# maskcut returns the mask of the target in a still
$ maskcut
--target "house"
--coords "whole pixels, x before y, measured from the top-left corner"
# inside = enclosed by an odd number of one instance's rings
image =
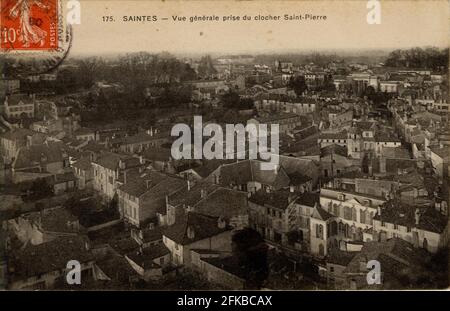
[[[188,212],[182,217],[177,218],[176,222],[168,227],[163,234],[163,242],[170,251],[173,264],[177,266],[182,266],[191,267],[191,249],[215,250],[224,251],[231,251],[231,231],[229,226],[219,217],[214,217],[192,212]]]
[[[139,153],[149,148],[154,147],[160,147],[165,143],[169,142],[170,138],[169,134],[165,132],[153,132],[153,129],[145,132],[141,132],[132,136],[127,136],[122,138],[118,138],[111,141],[111,145],[116,145],[118,146],[117,150],[124,153],[131,154]]]
[[[170,225],[176,221],[177,214],[182,213],[186,210],[195,212],[215,217],[222,217],[234,230],[241,229],[248,226],[247,199],[247,193],[240,191],[227,188],[211,183],[201,181],[192,186],[192,182],[188,182],[188,186],[183,188],[172,195],[168,196],[167,209],[168,213],[165,215],[166,223]]]
[[[381,198],[376,196],[343,189],[340,187],[331,187],[325,184],[320,191],[320,206],[311,218],[311,251],[316,254],[321,254],[326,255],[328,248],[338,248],[342,250],[346,250],[348,242],[370,240],[371,236],[366,236],[364,232],[373,228],[373,220],[377,212],[377,208],[385,202],[385,198]],[[322,225],[322,231],[317,228],[313,232],[313,225]],[[316,247],[313,244],[315,241]]]
[[[24,116],[30,118],[34,117],[35,113],[35,101],[33,96],[24,94],[14,94],[6,97],[4,104],[4,109],[5,115],[9,118],[20,118]]]
[[[446,178],[450,175],[448,175],[449,160],[449,147],[447,146],[433,146],[429,148],[430,150],[430,157],[435,174],[441,178]]]
[[[103,196],[108,199],[112,199],[116,193],[118,186],[122,184],[126,183],[126,176],[125,172],[131,169],[135,169],[143,166],[142,159],[133,157],[126,155],[109,152],[101,153],[96,160],[92,162],[94,179],[93,182],[93,188]]]
[[[159,172],[147,170],[137,176],[129,177],[125,174],[127,181],[117,189],[119,200],[119,210],[123,218],[129,223],[137,227],[141,227],[149,222],[157,222],[157,214],[166,209],[166,196],[170,195],[183,187],[186,182],[179,177],[169,176]]]
[[[10,165],[16,157],[19,149],[28,145],[37,144],[42,144],[45,140],[45,135],[27,129],[19,128],[0,134],[0,144],[2,157],[4,162]]]
[[[397,289],[404,288],[404,282],[407,281],[409,285],[414,284],[423,284],[423,279],[430,279],[430,272],[424,272],[423,268],[429,259],[429,255],[425,251],[415,248],[409,243],[401,239],[393,238],[383,242],[378,242],[374,241],[365,243],[360,252],[356,253],[347,265],[343,272],[345,279],[344,288],[353,290],[360,289]],[[376,260],[380,265],[381,270],[380,280],[380,284],[368,284],[367,279],[367,275],[369,271],[367,263],[372,260]]]
[[[345,272],[346,268],[358,252],[352,252],[342,251],[338,249],[332,249],[328,254],[326,258],[326,268],[327,272],[326,274],[327,280],[327,284],[328,288],[336,290],[347,289],[347,276]]]
[[[262,162],[254,160],[246,160],[237,162],[220,166],[216,171],[212,173],[208,179],[214,182],[217,180],[221,185],[242,191],[253,192],[259,189],[268,189],[275,190],[289,187],[290,183],[290,179],[284,169],[281,167],[275,170],[262,170],[261,167]]]
[[[400,202],[394,199],[387,202],[379,207],[377,215],[373,218],[374,241],[385,241],[391,238],[399,238],[410,243],[415,247],[423,248],[429,252],[435,253],[440,249],[447,247],[448,239],[448,212],[435,208],[439,205],[431,206],[419,207]]]
[[[18,239],[24,244],[37,245],[51,241],[61,237],[76,236],[83,232],[83,228],[79,223],[78,218],[65,208],[58,207],[56,208],[46,209],[39,212],[33,212],[22,215],[17,218],[9,220],[9,225]]]
[[[82,128],[80,128],[73,132],[73,137],[78,140],[84,141],[97,140],[96,133],[95,131],[90,129],[81,127]]]
[[[322,132],[321,133],[318,139],[318,144],[319,144],[321,148],[325,147],[329,145],[336,144],[345,147],[347,146],[347,139],[348,139],[346,130],[344,130],[340,132],[329,132],[331,131],[325,132],[326,131]]]
[[[330,225],[334,217],[331,213],[328,212],[319,205],[316,205],[310,218],[310,228],[309,232],[310,250],[311,254],[319,257],[323,257],[327,255],[329,247],[328,244],[328,237],[332,235]]]
[[[258,190],[249,197],[249,218],[250,226],[260,233],[269,243],[273,243],[276,245],[287,245],[289,241],[288,236],[291,231],[297,230],[297,221],[298,209],[295,201],[298,195],[289,191],[279,191],[267,192],[262,190]]]
[[[168,248],[161,242],[156,244],[155,244],[150,247],[130,252],[125,255],[125,257],[131,266],[141,277],[144,281],[149,281],[161,278],[167,271],[167,270],[171,265],[171,254]]]
[[[20,89],[20,81],[21,80],[17,79],[6,78],[2,76],[2,77],[0,80],[0,94],[5,94],[7,95],[15,93],[19,91]]]
[[[359,166],[351,159],[347,158],[347,148],[343,146],[336,144],[324,146],[320,151],[321,153],[320,160],[321,164],[322,176],[326,178],[334,177],[340,175],[340,174],[350,170],[354,170],[353,166]]]
[[[72,164],[73,173],[74,173],[77,180],[77,184],[79,189],[82,189],[89,188],[93,187],[93,167],[90,160],[87,158],[82,158]]]
[[[143,151],[141,154],[144,160],[148,162],[155,170],[167,173],[176,174],[177,172],[175,166],[175,161],[171,155],[171,149],[169,148],[152,147]]]
[[[43,178],[52,189],[54,195],[59,195],[63,193],[73,191],[77,189],[77,179],[73,172],[65,172],[67,173],[55,174],[45,177]]]
[[[49,142],[47,141],[43,144],[33,145],[20,148],[12,165],[13,179],[15,183],[21,182],[27,180],[32,180],[51,175],[64,173],[66,168],[68,168],[69,164],[68,153],[64,150],[62,142]]]
[[[387,93],[398,93],[398,89],[399,83],[395,81],[380,81],[379,84],[380,92]]]
[[[61,282],[65,282],[66,274],[70,269],[67,268],[67,263],[72,260],[76,259],[81,265],[81,281],[85,278],[93,275],[94,258],[90,250],[88,241],[84,238],[77,236],[72,237],[61,237],[51,241],[37,245],[29,245],[22,249],[12,251],[9,255],[8,269],[9,277],[8,289],[15,290],[25,290],[48,289],[54,287],[55,283]]]
[[[257,128],[261,125],[267,125],[267,131],[271,130],[272,125],[278,125],[279,129],[279,133],[285,133],[291,132],[296,127],[301,125],[301,118],[298,114],[290,113],[282,113],[278,114],[273,114],[269,116],[265,117],[258,117],[247,120],[247,125],[254,124]]]
[[[258,112],[281,113],[289,113],[301,115],[316,112],[318,104],[316,100],[304,97],[299,98],[295,98],[295,99],[285,95],[271,94],[264,94],[256,97],[254,105]]]

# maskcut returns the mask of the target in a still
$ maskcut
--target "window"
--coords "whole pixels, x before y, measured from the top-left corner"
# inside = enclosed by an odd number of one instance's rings
[[[411,227],[407,226],[407,232],[411,232]]]
[[[396,224],[394,224],[394,229],[397,230],[398,230],[398,225]]]
[[[319,224],[316,224],[316,238],[321,239],[323,239],[323,225]]]
[[[334,267],[330,267],[330,273],[334,273]]]
[[[384,221],[381,221],[381,226],[384,227],[386,226]]]

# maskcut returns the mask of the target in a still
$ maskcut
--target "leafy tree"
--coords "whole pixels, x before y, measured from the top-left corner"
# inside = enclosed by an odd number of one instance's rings
[[[303,92],[307,90],[307,87],[306,82],[304,76],[299,76],[295,77],[292,77],[289,82],[288,85],[290,88],[294,90],[297,96],[301,96],[303,93]]]
[[[39,199],[47,197],[53,195],[53,190],[51,186],[48,183],[45,178],[41,178],[33,181],[30,190],[32,193],[34,198]]]
[[[217,74],[217,70],[214,68],[212,59],[208,54],[207,56],[203,56],[200,60],[199,65],[197,70],[199,76],[205,78],[209,77],[214,74]]]
[[[245,228],[235,233],[232,238],[232,248],[233,256],[236,256],[238,260],[238,264],[247,272],[246,285],[246,289],[259,289],[268,275],[267,252],[267,247],[261,235],[253,229],[249,228]]]

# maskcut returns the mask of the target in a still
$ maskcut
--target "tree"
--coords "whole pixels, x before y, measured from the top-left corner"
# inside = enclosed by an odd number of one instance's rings
[[[197,71],[198,71],[198,75],[203,78],[207,78],[214,74],[217,74],[217,70],[214,68],[212,58],[208,55],[206,56],[204,56],[200,59],[199,64]]]
[[[307,90],[307,87],[306,82],[304,76],[299,76],[295,77],[292,77],[289,81],[288,86],[295,91],[295,92],[297,96],[301,96],[303,93],[303,92]]]
[[[30,190],[35,198],[38,199],[44,198],[53,195],[53,190],[51,186],[48,183],[45,178],[41,178],[33,181]]]
[[[220,97],[221,102],[222,102],[224,108],[235,109],[239,107],[240,99],[239,95],[237,93],[230,90],[231,91],[227,92]]]
[[[246,283],[246,289],[259,289],[267,277],[268,275],[267,250],[267,246],[259,233],[253,229],[249,228],[245,228],[236,232],[232,238],[232,250],[233,254],[238,260],[239,265],[247,272]]]

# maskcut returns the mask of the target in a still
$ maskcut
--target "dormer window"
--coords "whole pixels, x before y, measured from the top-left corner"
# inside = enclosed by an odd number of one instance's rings
[[[345,194],[342,193],[338,195],[338,199],[341,201],[345,201]]]

